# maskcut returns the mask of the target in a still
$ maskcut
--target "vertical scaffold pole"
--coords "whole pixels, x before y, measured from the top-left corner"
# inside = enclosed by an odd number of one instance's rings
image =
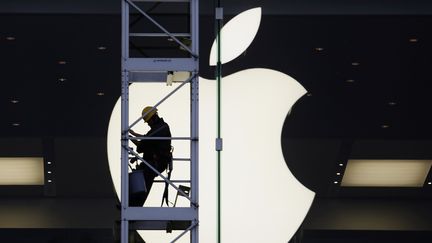
[[[128,237],[129,227],[129,223],[125,217],[124,218],[125,212],[129,204],[128,200],[129,196],[128,183],[128,152],[126,148],[128,148],[128,138],[127,140],[128,133],[124,132],[128,130],[129,118],[129,81],[128,72],[124,65],[125,61],[129,58],[129,8],[126,2],[122,1],[122,45],[122,63],[121,70],[122,74],[121,87],[121,153],[121,233],[120,235],[122,243],[126,243],[129,242]]]
[[[198,191],[199,187],[199,158],[199,113],[199,16],[199,0],[121,0],[122,4],[122,64],[121,71],[122,75],[121,94],[121,234],[120,239],[121,243],[129,243],[129,230],[159,230],[163,231],[182,230],[180,234],[174,237],[171,242],[175,242],[189,232],[191,243],[199,243]],[[168,75],[173,75],[176,71],[190,73],[190,78],[186,80],[153,107],[156,107],[167,99],[185,84],[190,83],[190,137],[129,137],[129,131],[142,117],[138,118],[135,122],[129,123],[129,85],[135,82],[161,82],[162,88]],[[128,146],[131,139],[151,139],[156,140],[169,139],[190,140],[190,158],[180,159],[186,161],[190,160],[190,180],[185,180],[181,183],[190,183],[190,195],[186,195],[177,184],[180,180],[171,180],[155,169],[137,153]],[[128,165],[130,156],[134,156],[164,180],[155,182],[163,182],[177,190],[179,194],[190,200],[189,207],[137,207],[129,207],[129,188]],[[143,10],[142,6],[149,3],[156,7],[160,4],[189,4],[190,20],[189,33],[170,33],[169,29],[158,23],[150,14]],[[155,38],[168,37],[176,43],[184,50],[188,52],[188,58],[183,55],[175,57],[149,57],[145,55],[141,57],[130,57],[129,52],[131,37]],[[130,33],[130,29],[138,29],[130,23],[131,15],[141,15],[140,17],[156,27],[157,32],[151,28],[143,33]],[[131,41],[131,47],[135,48]]]
[[[198,142],[199,134],[199,78],[198,74],[199,68],[199,62],[197,56],[196,58],[194,74],[194,77],[191,82],[191,137],[193,138],[191,141],[191,173],[192,201],[199,203],[199,165],[198,161],[199,155],[199,140]],[[199,14],[198,16],[199,8],[199,0],[191,0],[190,7],[190,17],[191,15],[190,23],[192,51],[194,53],[199,53]],[[197,223],[197,226],[191,229],[190,240],[193,243],[199,243],[198,237],[199,238],[198,232],[199,226]]]

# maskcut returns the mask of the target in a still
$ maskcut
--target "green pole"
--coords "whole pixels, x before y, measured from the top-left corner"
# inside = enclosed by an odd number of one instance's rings
[[[220,0],[217,0],[216,9],[215,7],[216,23],[215,25],[216,29],[217,57],[216,75],[217,85],[217,143],[220,143],[216,145],[217,155],[217,242],[221,243],[221,148],[221,103],[221,79],[222,75],[221,54],[221,39],[222,17],[222,12]]]

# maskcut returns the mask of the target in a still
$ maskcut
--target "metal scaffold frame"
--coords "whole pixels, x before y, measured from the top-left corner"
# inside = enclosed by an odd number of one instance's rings
[[[198,70],[199,66],[198,57],[199,44],[198,23],[198,0],[121,0],[122,4],[122,64],[121,117],[121,233],[121,243],[129,243],[129,229],[137,229],[167,230],[166,223],[177,222],[187,222],[178,227],[184,231],[170,242],[176,241],[190,231],[190,243],[199,243],[198,234],[198,127]],[[190,126],[191,132],[190,137],[129,137],[129,130],[142,119],[145,114],[129,125],[129,85],[139,78],[140,82],[144,80],[162,82],[162,80],[155,80],[155,77],[162,77],[158,74],[167,75],[176,71],[185,71],[190,73],[190,77],[152,107],[156,108],[167,99],[186,84],[190,84]],[[190,195],[186,195],[186,193],[174,184],[179,181],[170,180],[155,169],[137,153],[130,149],[129,141],[135,139],[171,139],[190,140],[190,159],[177,159],[181,160],[190,160]],[[189,207],[129,207],[129,183],[128,170],[129,156],[134,156],[159,175],[162,180],[174,188],[183,196],[190,201]],[[138,6],[140,2],[173,2],[177,3],[182,2],[189,3],[190,23],[189,29],[191,33],[171,33]],[[188,58],[146,58],[131,58],[129,54],[130,37],[169,37],[190,54]],[[160,33],[129,33],[131,8],[157,27],[163,32]],[[190,45],[183,43],[178,37],[190,37]],[[131,228],[131,220],[136,224]]]

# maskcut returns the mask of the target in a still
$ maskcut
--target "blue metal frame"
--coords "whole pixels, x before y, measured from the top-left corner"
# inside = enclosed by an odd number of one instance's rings
[[[121,187],[121,243],[128,243],[129,221],[145,221],[149,224],[156,222],[154,227],[161,227],[160,221],[190,221],[190,225],[171,242],[175,242],[190,231],[190,243],[199,243],[198,230],[199,226],[198,211],[198,143],[199,117],[198,112],[199,108],[198,101],[198,78],[199,64],[198,60],[199,46],[199,29],[198,0],[164,0],[160,1],[142,0],[122,0],[122,75],[121,108]],[[191,73],[191,77],[153,106],[155,108],[187,83],[190,83],[191,110],[190,119],[191,132],[190,137],[175,137],[169,138],[151,137],[130,137],[128,131],[141,120],[142,116],[129,125],[129,84],[133,82],[143,82],[142,78],[156,77],[159,82],[163,81],[163,74],[174,71],[186,71]],[[190,161],[190,196],[187,195],[174,184],[175,180],[170,180],[160,173],[135,152],[129,148],[129,141],[134,139],[179,139],[190,140],[190,158],[178,158],[173,161]],[[128,163],[130,154],[139,159],[163,179],[156,182],[165,182],[176,189],[179,193],[190,201],[190,206],[185,208],[149,207],[129,207],[128,172]],[[190,27],[191,33],[171,33],[153,19],[133,2],[190,2]],[[129,58],[129,36],[140,37],[149,37],[168,36],[190,53],[191,58]],[[135,9],[160,29],[164,33],[129,33],[129,15],[130,7]],[[182,43],[177,37],[185,36],[191,36],[191,46],[189,47]],[[180,180],[187,182],[189,180]]]

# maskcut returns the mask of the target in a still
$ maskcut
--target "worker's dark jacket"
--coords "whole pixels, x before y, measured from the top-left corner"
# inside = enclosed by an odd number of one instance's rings
[[[143,156],[144,160],[148,162],[161,173],[166,169],[168,164],[171,160],[171,140],[167,139],[168,140],[145,140],[137,141],[137,153],[144,153]],[[155,137],[171,137],[171,133],[168,124],[164,122],[163,118],[158,118],[155,123],[151,125],[151,130],[144,136]],[[143,169],[148,170],[143,162],[140,167]],[[155,173],[154,176],[158,176]]]

